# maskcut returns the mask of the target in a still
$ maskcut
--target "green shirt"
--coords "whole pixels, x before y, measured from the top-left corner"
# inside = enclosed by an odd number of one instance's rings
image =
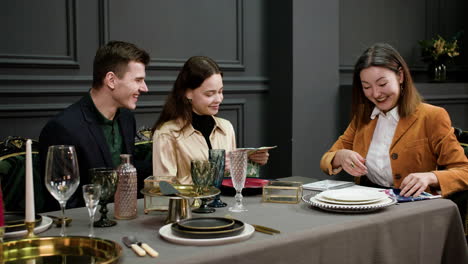
[[[104,116],[102,114],[96,107],[93,102],[94,109],[96,114],[96,119],[103,132],[106,139],[109,150],[111,154],[113,166],[116,167],[120,164],[120,155],[122,152],[123,146],[123,142],[118,121],[119,110],[117,110],[113,120],[109,120]],[[92,95],[88,94],[90,97]]]

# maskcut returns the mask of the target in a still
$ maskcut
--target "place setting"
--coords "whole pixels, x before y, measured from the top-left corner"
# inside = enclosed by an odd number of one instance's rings
[[[24,237],[27,233],[25,222],[25,214],[22,212],[5,212],[4,215],[4,234],[3,239],[11,239]],[[50,228],[53,222],[52,218],[47,216],[43,216],[36,214],[34,217],[34,233],[37,234],[45,231]]]
[[[196,213],[205,213],[201,210],[190,210],[188,204],[178,203],[170,203],[166,224],[159,229],[159,233],[162,238],[170,242],[178,244],[203,246],[224,244],[242,241],[249,239],[255,231],[261,232],[272,235],[280,233],[280,231],[266,227],[249,224],[230,216],[222,217],[196,217],[192,218],[191,212]],[[247,165],[247,153],[244,151],[233,151],[230,153],[231,165],[230,169],[232,184],[236,190],[235,203],[227,209],[229,212],[238,213],[248,212],[247,208],[243,203],[242,190],[245,184]],[[195,188],[199,193],[203,193],[209,190],[209,185],[219,186],[223,177],[224,163],[221,168],[208,162],[192,161],[192,176]],[[164,189],[172,185],[162,182],[159,185]],[[222,204],[226,207],[226,203],[219,201],[214,204]],[[210,158],[216,156],[210,153]],[[224,161],[223,153],[220,159]],[[203,204],[200,208],[206,208]],[[216,179],[212,179],[214,174]]]
[[[61,220],[59,236],[38,236],[36,235],[49,229],[54,221],[52,217],[35,214],[34,201],[34,192],[31,155],[31,140],[27,140],[26,145],[25,186],[26,191],[25,208],[25,213],[17,212],[5,212],[5,232],[4,237],[6,241],[2,243],[3,255],[3,263],[17,263],[21,260],[31,263],[76,263],[117,263],[122,253],[122,247],[117,243],[111,240],[94,237],[94,214],[102,193],[101,185],[95,184],[84,185],[82,189],[83,195],[89,215],[89,231],[88,236],[71,236],[67,234],[67,226],[70,218],[65,217],[65,206],[68,200],[78,188],[80,182],[75,148],[71,146],[59,145],[49,147],[46,162],[45,184],[48,190],[59,203],[62,211],[61,217],[53,217]],[[20,250],[25,248],[29,250]]]
[[[320,208],[320,209],[334,212],[353,213],[362,213],[374,211],[388,207],[397,203],[396,199],[379,190],[357,188],[347,187],[349,188],[326,190],[317,194],[315,193],[308,194],[303,196],[302,200],[313,207]]]
[[[242,241],[251,237],[255,230],[253,226],[236,219],[217,217],[201,217],[197,218],[194,218],[182,220],[181,221],[166,225],[159,229],[159,234],[168,241],[179,244],[204,246],[209,245],[217,245]]]

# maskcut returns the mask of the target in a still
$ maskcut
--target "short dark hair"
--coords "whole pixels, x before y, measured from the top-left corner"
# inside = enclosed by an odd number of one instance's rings
[[[159,118],[153,127],[152,132],[161,127],[165,122],[178,119],[182,120],[183,124],[181,131],[187,127],[192,121],[192,106],[186,97],[186,91],[190,89],[193,90],[201,86],[204,81],[215,74],[219,74],[222,76],[223,74],[216,62],[211,58],[204,56],[193,56],[186,61],[178,75],[171,92],[168,96]]]
[[[422,100],[421,96],[415,87],[411,76],[409,68],[404,60],[397,50],[390,45],[385,43],[376,43],[364,51],[364,52],[358,59],[354,67],[352,90],[352,118],[364,123],[370,122],[370,116],[375,105],[369,100],[368,100],[363,91],[360,75],[361,71],[372,66],[382,67],[391,70],[397,74],[401,71],[403,75],[403,82],[401,85],[401,92],[397,103],[399,107],[398,109],[400,117],[406,117],[413,113]]]
[[[149,54],[144,50],[131,43],[120,41],[110,41],[105,45],[100,47],[97,51],[94,59],[93,68],[93,89],[103,85],[103,80],[108,72],[113,72],[120,78],[122,78],[127,68],[128,63],[131,61],[139,62],[147,66],[150,60]]]

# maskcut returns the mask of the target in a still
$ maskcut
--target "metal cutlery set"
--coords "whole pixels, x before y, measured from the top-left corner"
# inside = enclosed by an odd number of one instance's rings
[[[159,256],[159,253],[152,248],[147,244],[139,241],[138,240],[135,236],[127,236],[122,238],[122,242],[129,248],[131,248],[138,256],[143,257],[147,254],[154,258]]]

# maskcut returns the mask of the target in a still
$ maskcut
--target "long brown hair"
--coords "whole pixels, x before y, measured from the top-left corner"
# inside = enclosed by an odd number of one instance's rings
[[[159,129],[165,122],[178,119],[182,120],[183,124],[180,130],[181,131],[187,127],[192,121],[192,106],[190,102],[186,97],[186,92],[189,88],[193,90],[201,86],[203,82],[214,74],[218,74],[223,75],[219,67],[215,61],[208,57],[202,56],[195,56],[190,58],[186,61],[178,75],[171,92],[168,96],[159,118],[151,130],[153,134],[156,129]]]
[[[354,67],[352,90],[352,119],[364,123],[370,122],[371,113],[375,106],[364,94],[360,76],[360,72],[364,69],[374,66],[386,68],[398,74],[402,71],[403,77],[403,82],[401,85],[401,92],[397,104],[400,117],[406,117],[413,113],[422,100],[421,96],[415,87],[411,76],[409,68],[404,60],[398,52],[391,45],[384,43],[376,43],[367,49],[358,59]]]

